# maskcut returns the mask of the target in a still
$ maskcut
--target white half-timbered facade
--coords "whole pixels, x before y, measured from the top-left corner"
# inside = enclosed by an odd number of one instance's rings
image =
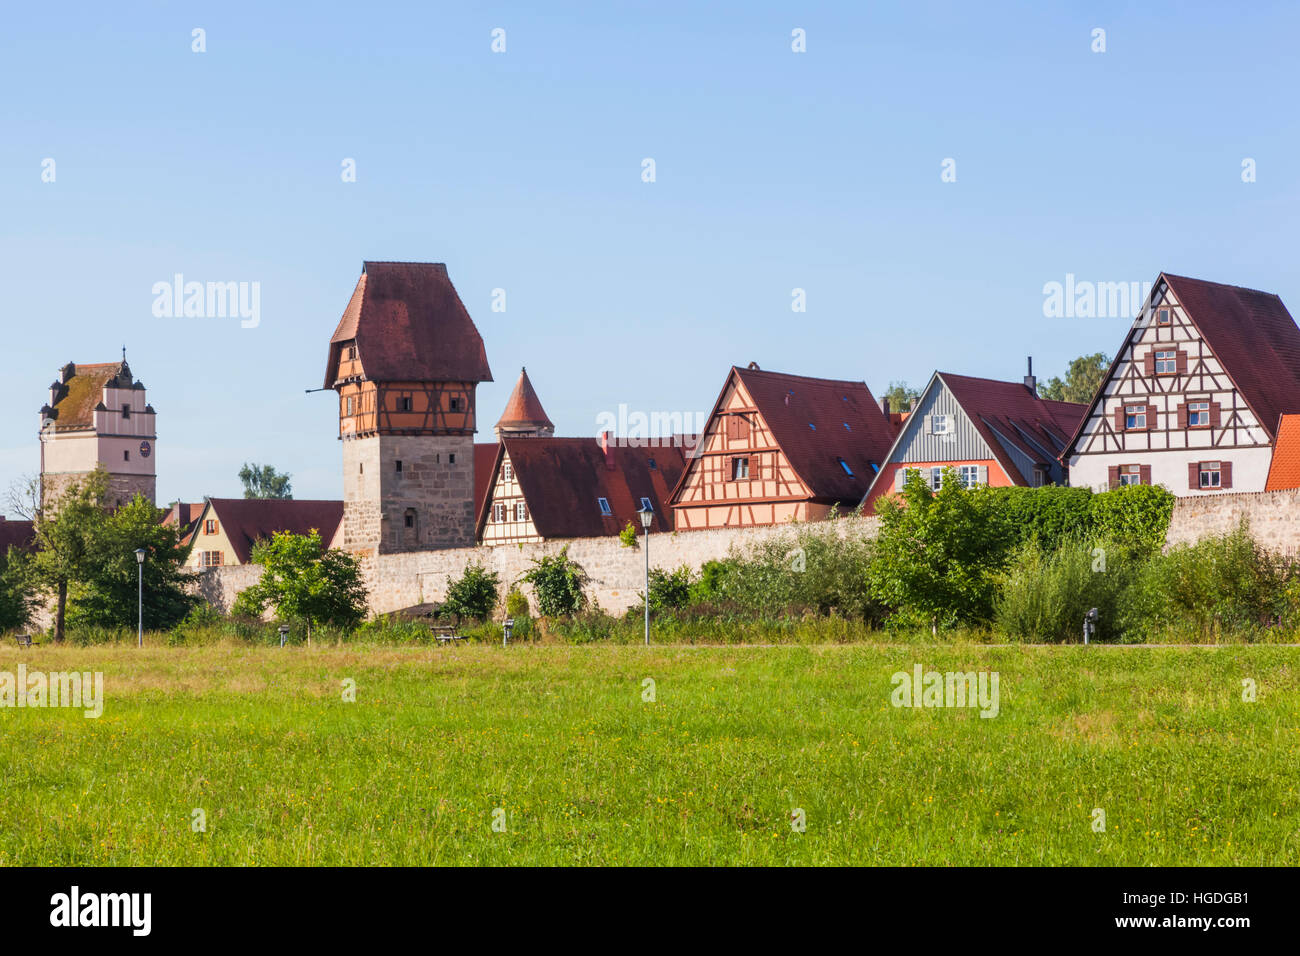
[[[1179,496],[1215,494],[1227,491],[1260,491],[1265,488],[1280,414],[1300,408],[1300,330],[1276,295],[1161,273],[1065,454],[1071,485],[1103,490],[1125,484],[1161,484]]]

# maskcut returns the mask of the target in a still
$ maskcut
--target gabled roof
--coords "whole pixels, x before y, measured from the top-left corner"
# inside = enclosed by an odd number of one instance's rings
[[[553,432],[554,427],[545,412],[526,372],[526,368],[521,368],[520,375],[512,392],[501,417],[496,424],[497,429],[508,429],[543,428]]]
[[[496,459],[499,442],[475,443],[473,448],[474,492],[475,516],[481,514],[493,483]]]
[[[1041,399],[1023,384],[940,372],[936,374],[959,404],[1008,476],[1016,484],[1029,485],[1031,477],[1022,473],[1007,450],[1008,445],[1037,462],[1046,464],[1058,459],[1087,411],[1085,404]]]
[[[102,401],[104,388],[109,385],[128,388],[132,386],[131,373],[125,361],[108,363],[82,364],[69,363],[63,370],[64,376],[61,383],[54,383],[58,396],[49,415],[55,422],[54,427],[56,432],[92,428],[94,423],[94,412]]]
[[[215,515],[241,564],[249,561],[253,546],[257,541],[270,538],[276,533],[285,531],[302,535],[318,529],[324,547],[328,547],[343,517],[343,502],[331,500],[277,499],[227,499],[209,498],[203,517]]]
[[[333,389],[342,343],[355,340],[358,357],[367,380],[385,382],[492,381],[482,339],[449,278],[444,263],[366,262],[346,310],[332,336],[324,386]]]
[[[640,497],[649,497],[655,512],[654,532],[673,531],[673,516],[668,500],[684,466],[683,448],[670,445],[638,447],[608,445],[608,457],[598,438],[504,437],[500,447],[508,454],[537,534],[546,539],[616,535],[630,522],[639,530]],[[610,503],[611,516],[602,516],[597,500],[603,497]],[[487,514],[486,503],[479,516],[479,537]]]
[[[35,544],[34,522],[25,520],[10,520],[0,515],[0,557],[4,556],[12,546],[22,550],[28,550]]]
[[[897,433],[876,402],[865,383],[807,377],[761,370],[756,367],[733,367],[732,372],[740,379],[785,457],[817,501],[825,503],[850,502],[855,505],[863,498]],[[851,478],[838,461],[842,458],[854,472]]]
[[[1281,414],[1300,411],[1300,330],[1276,294],[1161,272],[1141,312],[1148,312],[1162,283],[1168,285],[1191,322],[1197,328],[1266,433],[1273,441]],[[1141,324],[1135,320],[1062,455],[1064,461],[1075,447],[1088,420],[1103,399],[1105,386],[1113,377]]]
[[[1162,273],[1168,285],[1270,437],[1274,437],[1279,418],[1283,413],[1300,412],[1300,330],[1278,296],[1271,293]]]
[[[1264,490],[1269,491],[1300,488],[1300,414],[1287,414],[1282,416],[1278,429],[1271,462]]]
[[[199,519],[204,509],[204,503],[194,503],[176,502],[169,508],[161,522],[163,526],[176,526],[180,533],[180,541],[182,545],[187,545],[191,542],[194,532],[198,526]]]

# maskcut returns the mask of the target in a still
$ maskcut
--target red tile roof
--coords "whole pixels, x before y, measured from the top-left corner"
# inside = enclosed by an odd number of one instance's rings
[[[215,515],[241,563],[249,562],[253,545],[259,540],[268,539],[275,533],[287,531],[296,534],[306,534],[314,529],[319,531],[323,546],[328,547],[343,517],[343,502],[330,500],[274,499],[224,499],[210,498],[203,515]]]
[[[448,276],[445,263],[366,262],[351,299],[331,339],[325,387],[334,388],[342,342],[356,341],[358,358],[368,381],[390,382],[491,381],[492,377],[481,337]]]
[[[1006,449],[1009,445],[1035,461],[1047,464],[1059,458],[1084,417],[1088,406],[1080,403],[1045,400],[1032,393],[1023,383],[1001,381],[940,372],[936,373],[966,414],[1010,479],[1017,484],[1029,485],[1031,476],[1023,475]]]
[[[11,546],[24,550],[30,548],[34,543],[35,535],[33,522],[24,520],[10,520],[0,515],[0,557],[6,554]]]
[[[161,522],[163,526],[175,526],[180,529],[182,545],[189,545],[204,507],[204,503],[192,503],[176,502],[169,509]]]
[[[673,514],[667,502],[684,466],[683,449],[669,445],[649,447],[608,446],[610,469],[598,438],[506,437],[502,442],[528,506],[529,516],[540,536],[547,539],[616,535],[630,522],[639,529],[640,497],[649,497],[655,513],[654,532],[673,530]],[[601,496],[608,500],[612,514],[603,517],[597,502]],[[479,515],[480,537],[487,514],[487,502]]]
[[[487,496],[491,489],[494,476],[496,457],[499,445],[496,441],[488,443],[474,443],[473,455],[475,516],[482,513]]]
[[[497,429],[543,428],[553,431],[554,427],[545,412],[524,367],[521,372],[503,413],[496,425]]]
[[[1300,414],[1286,414],[1281,417],[1265,488],[1266,491],[1280,490],[1300,488]]]
[[[810,489],[814,500],[825,503],[857,503],[863,498],[898,431],[884,415],[865,383],[806,377],[751,368],[733,367],[792,468]],[[842,457],[854,474],[850,477],[839,462]]]
[[[1300,330],[1277,294],[1163,273],[1164,278],[1270,437],[1274,437],[1280,415],[1300,411]]]

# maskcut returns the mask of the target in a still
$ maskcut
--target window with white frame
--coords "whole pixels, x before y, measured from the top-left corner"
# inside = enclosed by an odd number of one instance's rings
[[[520,501],[515,503],[515,520],[521,522],[526,520],[527,516],[526,506],[525,502]]]
[[[1177,353],[1173,350],[1160,350],[1155,352],[1155,373],[1159,375],[1162,374],[1175,374],[1177,371]]]
[[[640,502],[640,511],[653,511],[651,500],[647,497],[641,497]]]
[[[1145,429],[1147,426],[1147,405],[1130,405],[1125,407],[1125,425],[1126,429]]]
[[[510,462],[503,462],[502,467],[502,479],[505,481],[510,481],[513,477],[513,470]]]
[[[1187,423],[1189,427],[1195,427],[1208,426],[1210,423],[1210,403],[1207,401],[1196,401],[1187,403]]]
[[[1141,465],[1121,465],[1119,471],[1119,481],[1120,485],[1141,485]]]
[[[931,434],[945,434],[949,433],[951,424],[950,417],[946,415],[931,415]]]
[[[608,516],[612,514],[611,507],[606,497],[598,497],[598,505],[602,516]]]
[[[966,488],[973,488],[979,484],[979,465],[962,465],[959,469],[959,473],[962,486]]]
[[[749,457],[735,457],[731,459],[731,480],[743,480],[749,477]]]
[[[1221,462],[1213,461],[1215,462],[1202,462],[1199,466],[1199,486],[1202,488],[1217,488],[1221,486],[1222,479]]]
[[[505,507],[504,503],[494,503],[492,513],[494,522],[501,522],[505,520]]]
[[[942,485],[943,471],[943,467],[935,466],[929,469],[929,480],[928,484],[932,491],[939,491]]]

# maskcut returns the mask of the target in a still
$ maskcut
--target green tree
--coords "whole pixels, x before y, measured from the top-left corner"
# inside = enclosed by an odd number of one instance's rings
[[[490,618],[499,601],[500,576],[497,572],[487,570],[481,563],[471,562],[466,565],[463,575],[449,583],[446,598],[442,606],[443,612],[466,618],[485,620]]]
[[[1064,380],[1056,376],[1040,385],[1038,389],[1040,397],[1051,400],[1084,403],[1089,403],[1108,373],[1111,360],[1109,356],[1101,352],[1075,358],[1069,365]]]
[[[891,381],[883,397],[888,400],[890,411],[897,412],[909,410],[912,401],[919,398],[920,394],[919,390],[902,381]]]
[[[132,501],[110,513],[103,513],[102,521],[90,540],[90,558],[75,584],[68,620],[73,626],[118,627],[134,623],[142,608],[144,628],[154,630],[169,630],[184,620],[198,600],[189,590],[191,575],[184,567],[187,550],[181,543],[180,528],[160,524],[165,513],[139,494]],[[136,549],[145,549],[146,555],[142,566],[137,560]]]
[[[11,546],[6,554],[0,554],[0,632],[25,628],[30,624],[35,600],[35,591],[32,580],[30,556],[21,550]]]
[[[886,496],[877,505],[880,526],[867,576],[869,592],[892,610],[889,623],[913,626],[923,624],[936,628],[986,622],[992,616],[996,577],[1006,566],[1008,552],[1015,538],[991,497],[963,487],[955,470],[946,468],[940,490],[933,494],[918,472],[910,471],[901,496]]]
[[[336,549],[324,549],[318,530],[312,530],[307,536],[278,531],[271,539],[260,541],[253,548],[251,562],[263,567],[261,580],[238,594],[233,609],[235,613],[258,617],[271,607],[279,621],[306,623],[309,636],[312,626],[323,624],[350,630],[356,628],[367,612],[367,594],[356,559],[349,553]]]
[[[287,473],[279,473],[273,466],[245,463],[239,471],[238,476],[244,487],[244,499],[292,499],[291,475]]]
[[[31,566],[31,581],[38,590],[56,595],[54,642],[64,641],[69,591],[72,586],[87,579],[100,552],[99,538],[104,532],[107,514],[104,506],[109,486],[108,474],[102,465],[84,478],[70,483],[61,493],[34,509],[35,550]],[[34,498],[39,495],[34,482],[27,492]]]
[[[583,568],[568,557],[566,544],[557,555],[548,555],[534,561],[532,568],[521,578],[532,585],[540,613],[548,618],[569,615],[580,609],[585,602],[584,585],[589,581]]]

